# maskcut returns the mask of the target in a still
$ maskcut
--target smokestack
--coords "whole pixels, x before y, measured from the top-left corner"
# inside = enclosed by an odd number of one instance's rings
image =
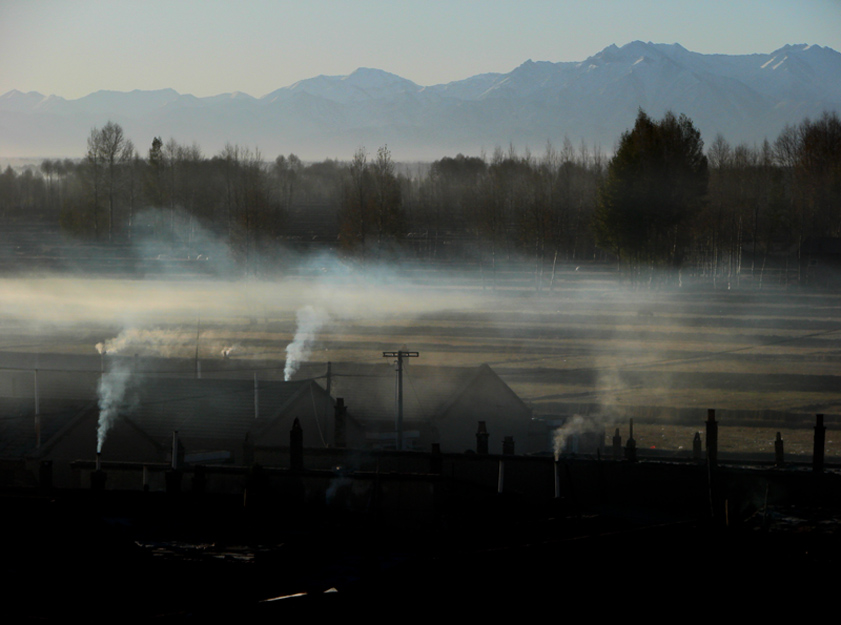
[[[487,430],[485,421],[478,421],[478,430],[476,434],[477,442],[477,454],[486,455],[489,453],[489,445],[488,447],[489,434]]]
[[[332,364],[329,360],[327,363],[326,384],[326,392],[328,396],[331,394],[332,372]]]
[[[557,460],[553,460],[554,484],[554,498],[559,500],[560,496],[560,484],[559,467],[559,463]]]
[[[101,453],[97,451],[96,458],[95,471],[90,474],[91,486],[92,490],[97,491],[104,491],[107,475],[105,472],[101,470]]]
[[[334,411],[334,446],[345,447],[344,441],[340,444],[339,439],[344,440],[344,422],[341,424],[342,430],[340,435],[338,419],[340,415],[336,411],[336,407],[332,402],[331,394],[332,372],[332,366],[329,360],[327,363],[325,394],[325,420],[326,418],[325,429],[329,426],[329,413],[332,408]]]
[[[504,467],[505,465],[504,460],[500,460],[498,467],[498,488],[497,490],[498,494],[502,494],[504,487]]]
[[[700,432],[696,432],[693,439],[693,460],[700,462],[703,458],[703,451],[701,437]]]
[[[196,344],[195,353],[196,375],[196,379],[201,379],[201,369],[199,357],[199,350],[200,330],[200,317],[197,317],[197,327]]]
[[[171,455],[171,469],[174,471],[178,470],[178,433],[176,429],[172,432]]]
[[[814,430],[813,461],[813,471],[817,473],[823,472],[824,464],[825,440],[826,427],[824,425],[824,414],[816,414],[816,424]]]
[[[259,418],[259,397],[258,384],[257,371],[254,374],[254,384],[253,388],[254,394],[254,416],[255,420]]]
[[[784,458],[784,446],[783,441],[781,437],[781,432],[776,432],[775,449],[775,466],[781,467],[785,465]]]
[[[40,416],[40,408],[38,380],[38,371],[36,368],[34,371],[34,396],[35,414]]]
[[[622,445],[621,440],[620,429],[615,427],[615,433],[612,440],[613,454],[614,459],[617,460],[622,457]]]
[[[178,435],[178,431],[174,430],[172,434],[172,448],[171,452],[172,456],[171,469],[165,473],[165,481],[166,491],[168,495],[178,495],[181,491],[181,474],[180,467],[182,463],[183,446],[181,444]]]
[[[294,471],[303,471],[303,432],[298,418],[295,418],[290,434],[290,457],[291,469]]]
[[[505,436],[503,442],[502,447],[502,451],[503,455],[515,455],[515,444],[513,436]]]
[[[34,369],[34,410],[35,408],[34,420],[36,439],[36,449],[40,449],[41,445],[41,426],[40,403],[39,398],[38,375],[38,370]]]
[[[712,466],[717,466],[718,430],[718,425],[715,419],[715,409],[708,409],[708,415],[706,423],[706,446],[708,463]]]
[[[636,462],[637,458],[636,451],[636,442],[633,436],[633,419],[631,418],[630,420],[629,437],[626,444],[626,459],[630,462]]]

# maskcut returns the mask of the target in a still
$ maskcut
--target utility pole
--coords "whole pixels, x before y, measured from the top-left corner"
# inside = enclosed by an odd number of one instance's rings
[[[419,353],[400,350],[398,351],[383,352],[383,357],[392,358],[397,358],[398,368],[398,401],[396,421],[395,425],[397,437],[396,445],[398,451],[403,451],[403,386],[402,382],[403,374],[403,358],[419,357]]]

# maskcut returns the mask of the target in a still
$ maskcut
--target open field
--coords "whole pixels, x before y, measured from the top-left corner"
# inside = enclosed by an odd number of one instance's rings
[[[637,437],[644,446],[687,447],[707,408],[718,409],[722,425],[755,425],[744,438],[756,437],[754,450],[771,450],[776,430],[813,424],[814,413],[826,413],[831,436],[841,410],[841,296],[795,290],[733,291],[690,288],[665,290],[631,289],[605,278],[591,279],[568,271],[551,292],[524,288],[490,289],[471,281],[455,279],[438,288],[407,281],[396,274],[319,276],[272,282],[129,280],[55,278],[0,280],[0,367],[51,369],[51,355],[88,356],[85,367],[98,368],[95,344],[103,341],[115,353],[195,359],[197,338],[203,373],[213,375],[216,369],[260,370],[264,377],[281,375],[287,347],[299,329],[299,311],[314,310],[323,316],[305,360],[311,363],[386,362],[380,352],[404,347],[421,353],[417,364],[475,365],[488,362],[538,414],[587,414],[604,416],[609,425],[633,415],[639,423]],[[806,436],[784,433],[788,451],[810,452],[811,430],[801,430]],[[233,350],[224,362],[220,353],[227,348]],[[786,415],[802,415],[806,422]]]

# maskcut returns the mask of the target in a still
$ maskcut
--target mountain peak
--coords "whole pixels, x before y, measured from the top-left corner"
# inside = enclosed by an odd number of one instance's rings
[[[392,73],[379,69],[360,67],[349,75],[342,78],[341,82],[349,87],[362,93],[365,97],[377,98],[390,95],[394,92],[418,92],[421,88],[413,82]]]
[[[757,142],[807,115],[815,117],[825,110],[841,110],[841,54],[829,48],[802,43],[786,45],[773,53],[737,55],[695,53],[676,43],[666,44],[636,40],[619,46],[613,43],[583,62],[553,62],[528,59],[510,71],[478,75],[450,83],[421,88],[412,81],[381,69],[361,66],[348,75],[313,76],[256,99],[240,91],[199,98],[170,90],[122,92],[103,90],[73,101],[14,90],[0,96],[0,153],[74,155],[84,147],[78,144],[80,131],[113,119],[130,125],[134,137],[172,135],[213,147],[234,137],[239,141],[254,142],[267,152],[311,145],[309,157],[319,158],[318,150],[333,154],[350,153],[359,145],[387,142],[405,154],[440,156],[440,150],[473,151],[496,141],[535,146],[568,136],[608,146],[631,124],[640,106],[655,115],[669,109],[689,114],[705,137],[720,132],[731,141]]]
[[[16,89],[12,89],[4,94],[0,95],[0,99],[5,99],[7,100],[25,97],[28,98],[42,98],[45,96],[37,91],[22,92]]]
[[[359,67],[350,74],[341,79],[351,82],[375,82],[379,84],[394,83],[399,83],[415,85],[413,82],[398,75],[380,69],[365,67]]]

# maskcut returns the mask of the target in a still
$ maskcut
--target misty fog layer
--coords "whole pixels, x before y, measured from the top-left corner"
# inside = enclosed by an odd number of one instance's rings
[[[528,288],[484,289],[478,277],[452,276],[446,289],[427,285],[443,271],[399,280],[392,269],[337,278],[330,276],[268,281],[201,281],[53,278],[0,280],[2,340],[6,366],[14,366],[14,354],[39,353],[44,368],[50,353],[97,354],[97,344],[111,355],[192,359],[198,354],[209,372],[217,361],[247,368],[253,359],[271,359],[282,370],[289,354],[302,347],[295,357],[302,362],[384,362],[380,352],[404,347],[421,352],[418,364],[476,365],[486,362],[539,411],[577,412],[576,406],[616,414],[633,405],[659,406],[661,410],[698,407],[833,413],[841,404],[836,385],[841,365],[836,355],[841,344],[841,300],[830,293],[714,292],[689,288],[650,291],[619,286],[613,279],[582,279],[581,272],[565,271],[552,292],[537,292]],[[306,328],[307,314],[316,320]]]

